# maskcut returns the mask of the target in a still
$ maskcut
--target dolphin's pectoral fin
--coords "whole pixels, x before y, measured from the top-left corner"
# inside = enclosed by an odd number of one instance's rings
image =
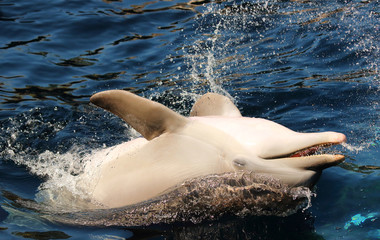
[[[239,117],[243,117],[238,109],[232,102],[229,98],[215,93],[207,93],[197,100],[191,109],[190,116],[194,117],[195,116],[220,116]]]
[[[118,116],[130,125],[148,140],[150,140],[166,132],[173,132],[182,127],[189,121],[184,117],[171,110],[163,105],[138,96],[129,92],[121,90],[110,90],[95,94],[91,97],[90,101],[94,104],[107,110]]]

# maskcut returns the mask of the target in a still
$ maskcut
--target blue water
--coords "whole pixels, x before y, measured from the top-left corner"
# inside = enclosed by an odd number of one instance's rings
[[[93,0],[85,1],[44,1],[8,0],[0,2],[0,188],[0,239],[9,239],[184,239],[380,239],[380,162],[379,85],[379,2],[370,0],[296,1],[162,1]],[[263,216],[230,217],[200,224],[184,223],[138,228],[105,227],[87,228],[50,223],[27,211],[14,200],[20,198],[40,200],[47,197],[44,190],[55,189],[59,191],[83,171],[86,156],[89,152],[126,141],[132,137],[130,129],[119,119],[88,104],[91,94],[108,89],[125,89],[162,103],[183,114],[188,114],[194,99],[201,94],[211,91],[233,97],[243,115],[270,119],[298,131],[337,131],[345,133],[348,138],[347,144],[335,149],[346,156],[346,162],[325,171],[316,188],[311,207],[287,217]]]

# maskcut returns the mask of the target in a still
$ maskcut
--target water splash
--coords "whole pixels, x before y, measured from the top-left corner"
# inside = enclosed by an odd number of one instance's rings
[[[380,146],[380,128],[379,128],[375,126],[371,126],[367,129],[369,130],[373,130],[368,138],[369,139],[365,139],[358,143],[342,143],[341,145],[347,150],[356,154],[361,153],[359,152],[367,150],[370,148],[375,148]]]
[[[365,149],[365,147],[363,146],[357,146],[347,143],[342,143],[341,145],[346,149],[352,152],[356,152],[357,153]]]
[[[97,174],[97,170],[100,162],[106,159],[106,149],[108,144],[116,144],[118,138],[128,140],[122,134],[115,137],[114,130],[123,133],[128,132],[129,128],[125,128],[117,118],[114,126],[113,121],[105,121],[104,126],[100,127],[104,121],[104,115],[111,117],[102,111],[103,119],[99,122],[97,111],[92,108],[92,113],[85,115],[91,110],[84,107],[78,112],[61,108],[47,108],[36,108],[8,119],[1,121],[0,136],[0,156],[3,161],[11,161],[18,165],[25,166],[31,174],[39,177],[44,180],[38,188],[38,192],[35,197],[37,201],[46,203],[64,209],[82,209],[86,206],[85,202],[90,198],[88,190],[92,181]],[[135,131],[130,131],[129,136],[134,137]],[[104,141],[99,141],[100,136]]]
[[[188,77],[190,80],[190,88],[194,92],[204,93],[209,91],[225,95],[234,101],[235,99],[229,94],[228,90],[231,81],[239,77],[238,68],[243,69],[248,65],[254,63],[251,61],[250,40],[248,40],[251,35],[246,31],[252,25],[257,26],[257,21],[251,21],[252,16],[241,11],[242,14],[234,14],[235,8],[221,4],[208,4],[205,8],[201,15],[196,18],[194,23],[195,31],[193,35],[187,37],[187,41],[192,42],[183,49],[184,53],[185,63],[188,67],[189,71]],[[237,8],[245,8],[242,5]],[[233,6],[236,6],[233,2]]]

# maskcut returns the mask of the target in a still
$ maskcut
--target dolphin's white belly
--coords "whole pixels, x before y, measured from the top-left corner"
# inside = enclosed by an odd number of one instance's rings
[[[214,146],[205,144],[191,137],[185,136],[180,136],[166,135],[148,142],[144,139],[137,139],[128,143],[125,147],[129,147],[129,150],[119,149],[122,153],[112,160],[105,162],[101,167],[99,178],[93,193],[93,199],[106,207],[120,207],[140,202],[159,195],[169,189],[191,178],[207,175],[211,173],[222,173],[227,171],[228,167],[220,153],[220,149],[216,149]]]

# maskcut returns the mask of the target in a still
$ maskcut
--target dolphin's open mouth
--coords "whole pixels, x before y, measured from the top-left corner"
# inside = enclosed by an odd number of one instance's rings
[[[320,144],[305,148],[297,151],[289,155],[288,157],[301,157],[314,155],[316,153],[321,151],[322,150],[327,148],[328,147],[339,144],[340,143],[323,143],[325,144]]]
[[[284,146],[278,150],[276,149],[270,154],[263,154],[261,157],[268,160],[273,159],[285,159],[283,158],[292,159],[296,158],[299,159],[303,159],[305,160],[317,157],[318,159],[322,159],[323,156],[336,160],[334,161],[344,160],[344,156],[336,148],[332,149],[328,147],[339,145],[343,143],[347,140],[345,135],[340,133],[332,132],[323,132],[319,133],[312,133],[303,135],[298,139],[294,139],[293,142],[289,141],[289,146]]]

